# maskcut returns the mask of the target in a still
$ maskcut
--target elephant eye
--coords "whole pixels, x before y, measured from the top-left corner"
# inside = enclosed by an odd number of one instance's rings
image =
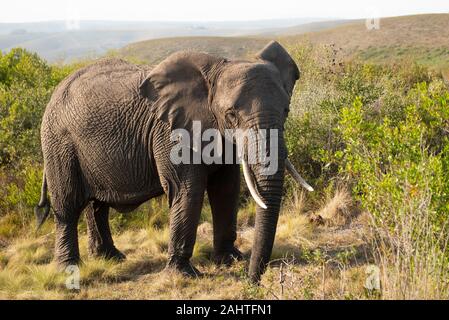
[[[290,110],[288,109],[290,108],[285,108],[284,111],[285,115],[288,116]]]
[[[234,112],[233,111],[229,111],[226,115],[226,117],[227,121],[233,124],[235,124],[237,120],[237,118]]]

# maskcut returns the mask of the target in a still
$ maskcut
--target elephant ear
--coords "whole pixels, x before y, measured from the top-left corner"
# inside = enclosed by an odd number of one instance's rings
[[[218,59],[204,53],[180,52],[172,55],[163,61],[152,70],[143,81],[140,86],[140,94],[151,101],[151,107],[157,118],[162,121],[169,124],[172,130],[182,128],[192,132],[193,126],[193,121],[200,121],[202,130],[216,127],[216,121],[209,105],[211,99],[213,83],[213,77],[210,76],[211,72],[218,61]]]
[[[272,41],[260,51],[256,54],[256,58],[265,61],[269,62],[276,66],[280,73],[284,88],[291,97],[295,83],[299,79],[300,73],[298,67],[294,61],[288,53],[277,41]]]

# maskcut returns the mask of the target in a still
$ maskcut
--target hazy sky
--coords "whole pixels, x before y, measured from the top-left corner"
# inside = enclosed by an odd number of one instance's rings
[[[311,0],[307,1],[293,0],[160,0],[153,1],[149,0],[10,0],[3,0],[0,6],[0,22],[20,22],[75,19],[86,20],[152,20],[213,21],[236,20],[250,20],[305,17],[358,18],[377,16],[391,16],[422,13],[449,12],[449,0]]]

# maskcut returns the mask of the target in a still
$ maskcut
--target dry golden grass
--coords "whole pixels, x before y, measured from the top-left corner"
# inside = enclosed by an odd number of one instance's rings
[[[314,214],[315,217],[320,216],[323,222],[324,223],[330,226],[339,226],[344,225],[350,221],[354,212],[353,201],[350,194],[347,190],[343,189],[337,189],[332,197],[327,197],[319,211]]]
[[[80,249],[83,263],[80,267],[80,290],[70,290],[65,286],[69,276],[52,262],[53,256],[54,234],[50,224],[46,225],[44,234],[24,236],[13,239],[0,250],[0,299],[379,299],[393,299],[402,298],[417,299],[448,298],[447,277],[443,274],[435,274],[439,255],[435,248],[424,246],[419,247],[428,252],[411,252],[404,254],[405,250],[392,250],[398,242],[402,246],[410,240],[405,238],[399,241],[387,230],[373,224],[372,216],[366,212],[358,213],[354,210],[353,202],[346,189],[337,189],[314,211],[306,211],[305,194],[297,193],[284,205],[279,221],[271,262],[259,286],[252,286],[247,280],[247,263],[250,253],[254,231],[252,223],[254,203],[241,210],[237,243],[246,259],[228,268],[215,265],[212,261],[212,224],[206,221],[199,226],[197,240],[192,261],[203,273],[202,277],[194,279],[184,277],[176,272],[163,270],[166,264],[169,235],[168,227],[144,226],[116,232],[114,236],[116,244],[127,256],[127,260],[121,263],[87,258],[87,235],[82,231],[80,238]],[[365,287],[368,268],[374,264],[380,269],[381,290],[368,291]],[[428,216],[422,214],[407,222],[413,227],[417,224],[425,226]],[[310,216],[321,216],[324,224],[317,224]],[[407,264],[408,259],[414,260],[414,265]],[[398,225],[407,226],[405,222],[398,221]]]
[[[239,217],[239,228],[237,244],[246,257],[245,261],[238,262],[229,268],[217,266],[211,262],[212,246],[212,225],[205,221],[199,226],[197,240],[192,261],[204,274],[200,279],[190,279],[176,273],[164,270],[166,261],[169,235],[167,227],[160,229],[152,227],[125,230],[114,235],[116,244],[127,256],[127,260],[122,263],[87,258],[87,235],[80,234],[80,249],[83,262],[80,268],[80,291],[68,290],[65,285],[68,275],[57,269],[52,260],[53,255],[54,235],[51,231],[43,235],[22,237],[14,240],[0,253],[0,298],[5,299],[254,299],[344,299],[348,298],[361,299],[366,298],[364,287],[366,259],[360,257],[360,247],[364,245],[358,234],[361,230],[348,225],[337,230],[331,225],[315,226],[304,212],[304,194],[298,194],[293,201],[285,206],[281,215],[271,262],[260,287],[250,285],[246,277],[247,262],[250,252],[254,230],[251,221],[254,205],[250,204]],[[326,212],[327,219],[333,219],[340,208],[346,208],[348,200],[344,193],[338,192],[323,207],[320,212]]]
[[[449,87],[449,68],[446,69],[442,71],[442,76],[444,80],[444,81]]]
[[[449,225],[447,221],[437,231],[432,224],[435,213],[429,207],[431,197],[430,192],[427,197],[423,197],[413,204],[414,200],[409,200],[409,207],[404,209],[405,213],[394,215],[394,222],[395,228],[384,228],[372,224],[374,237],[372,238],[376,264],[380,267],[381,282],[383,286],[382,294],[385,299],[449,299],[449,272],[447,264],[447,246],[449,242],[448,229]]]

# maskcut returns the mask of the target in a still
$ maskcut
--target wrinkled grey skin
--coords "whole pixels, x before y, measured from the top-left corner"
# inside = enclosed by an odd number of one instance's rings
[[[236,222],[240,173],[238,164],[224,165],[173,165],[169,159],[170,149],[176,143],[170,141],[171,130],[179,128],[192,129],[192,120],[202,121],[202,130],[217,128],[223,133],[225,128],[276,128],[282,131],[279,143],[279,168],[274,176],[262,176],[257,165],[250,165],[255,184],[268,209],[257,208],[255,234],[249,269],[250,278],[255,282],[259,281],[271,254],[279,213],[284,176],[284,160],[287,154],[283,137],[283,126],[287,116],[291,93],[299,74],[298,68],[286,51],[276,42],[272,42],[256,55],[255,61],[229,61],[203,53],[181,52],[172,55],[151,70],[147,67],[134,65],[121,60],[104,60],[82,69],[65,79],[56,89],[47,107],[42,121],[41,136],[44,159],[43,192],[39,208],[46,208],[44,215],[37,211],[40,224],[45,218],[49,204],[46,197],[47,183],[51,196],[51,204],[55,214],[56,230],[55,258],[60,265],[77,264],[80,259],[77,234],[77,224],[82,210],[86,209],[90,254],[120,260],[126,258],[114,245],[108,222],[108,212],[111,207],[121,212],[129,212],[144,202],[165,192],[168,196],[170,208],[170,235],[168,267],[175,268],[187,274],[194,275],[199,273],[190,263],[205,191],[209,194],[213,217],[215,258],[219,262],[229,263],[234,258],[241,258],[241,254],[234,245],[236,238]]]

